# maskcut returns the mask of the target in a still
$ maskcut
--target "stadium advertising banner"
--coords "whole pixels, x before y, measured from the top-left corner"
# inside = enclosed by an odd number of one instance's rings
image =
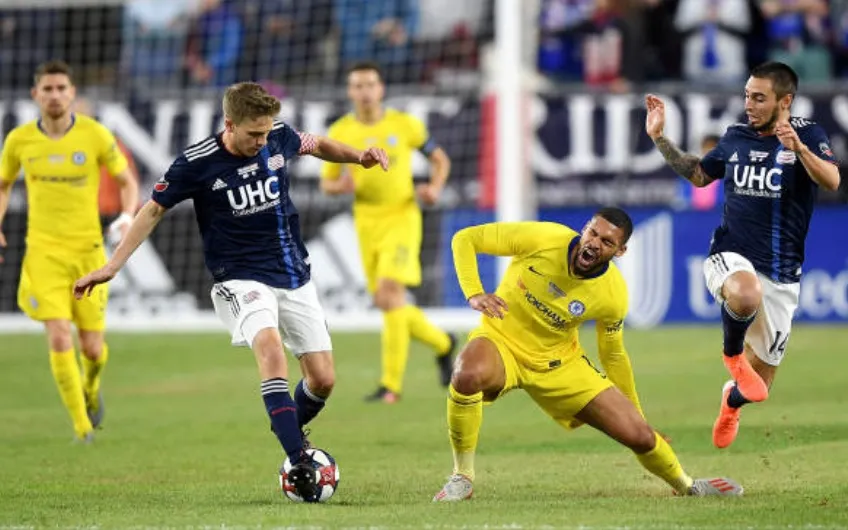
[[[719,309],[704,286],[702,264],[707,255],[711,235],[720,218],[718,212],[674,211],[650,208],[639,208],[630,210],[636,227],[627,252],[618,262],[630,289],[630,313],[627,324],[637,327],[649,327],[666,323],[718,322]],[[798,316],[798,321],[833,322],[848,322],[848,248],[843,244],[835,244],[834,229],[848,224],[848,207],[821,207],[814,214],[806,247],[807,257],[804,267]],[[579,230],[592,214],[593,209],[544,209],[540,211],[540,219],[562,223]],[[465,302],[450,263],[449,244],[446,240],[444,305],[461,307]],[[444,237],[468,225],[491,221],[491,214],[454,212],[445,218],[443,232]],[[480,270],[486,289],[492,289],[495,281],[495,265],[493,259],[486,257],[480,260]]]

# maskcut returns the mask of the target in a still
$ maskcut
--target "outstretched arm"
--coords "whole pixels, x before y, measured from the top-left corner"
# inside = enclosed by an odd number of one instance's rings
[[[694,155],[685,153],[663,134],[665,119],[665,107],[661,99],[649,94],[646,98],[647,115],[646,120],[646,131],[671,168],[678,174],[698,187],[703,187],[711,183],[714,179],[705,173],[700,163],[700,158]]]
[[[110,260],[101,268],[87,275],[76,282],[74,288],[74,294],[77,299],[81,299],[83,295],[90,294],[95,286],[110,281],[120,270],[143,241],[147,239],[164,215],[167,209],[150,199],[139,211],[133,220],[126,235],[115,250]]]
[[[388,157],[383,149],[372,147],[362,151],[327,137],[317,136],[306,134],[301,134],[302,146],[300,150],[301,154],[310,154],[325,161],[338,163],[359,164],[366,168],[372,167],[379,164],[385,172],[388,168]]]

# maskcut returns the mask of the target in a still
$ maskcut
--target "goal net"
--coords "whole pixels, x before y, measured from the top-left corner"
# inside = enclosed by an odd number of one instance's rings
[[[450,179],[438,206],[425,208],[421,286],[410,290],[417,303],[431,310],[461,307],[462,299],[453,277],[449,235],[488,208],[479,208],[481,172],[493,172],[492,161],[482,159],[481,143],[493,132],[484,130],[493,118],[493,105],[486,105],[481,60],[492,42],[493,2],[476,0],[455,0],[340,2],[332,0],[209,0],[49,1],[5,2],[0,6],[0,142],[13,126],[37,118],[37,108],[28,96],[34,70],[39,63],[56,57],[74,67],[78,92],[77,111],[95,116],[113,131],[136,169],[141,182],[141,202],[148,200],[154,183],[184,147],[222,128],[221,88],[238,80],[258,80],[283,101],[282,119],[301,130],[323,135],[334,120],[347,111],[344,69],[357,60],[376,60],[385,72],[388,105],[419,117],[453,161]],[[216,326],[210,300],[211,276],[206,270],[191,202],[173,209],[110,286],[109,328],[183,328]],[[357,328],[377,324],[366,288],[350,211],[351,199],[324,196],[319,188],[320,161],[306,156],[293,165],[291,190],[311,257],[313,275],[332,326]],[[26,196],[23,180],[14,185],[10,207],[2,226],[8,242],[0,272],[0,320],[6,330],[32,326],[18,311],[16,291],[25,246]],[[100,206],[104,226],[119,213],[118,190],[104,178]],[[414,154],[415,181],[427,181],[429,165],[422,154]],[[442,322],[456,325],[455,313],[446,312]],[[492,263],[483,263],[484,273],[494,269]]]

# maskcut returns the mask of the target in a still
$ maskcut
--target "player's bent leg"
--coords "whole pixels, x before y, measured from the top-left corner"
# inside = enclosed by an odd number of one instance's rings
[[[635,453],[637,458],[646,469],[666,482],[679,494],[688,494],[694,480],[686,474],[668,443],[652,429],[641,415],[633,403],[614,386],[602,391],[593,399],[576,415],[577,419],[603,432],[615,440],[631,449]]]
[[[377,288],[374,295],[374,303],[382,311],[384,323],[381,336],[381,358],[382,370],[380,385],[374,393],[365,397],[367,401],[380,401],[388,403],[396,403],[401,393],[404,374],[408,357],[410,338],[408,319],[404,307],[406,303],[406,291],[405,286],[393,279],[379,278],[377,284]]]
[[[101,377],[109,356],[108,347],[104,341],[104,333],[100,330],[87,330],[79,329],[79,337],[81,353],[80,359],[82,364],[83,382],[83,391],[88,415],[94,429],[101,427],[105,412],[101,388]]]
[[[290,394],[287,376],[287,365],[280,334],[272,312],[268,310],[259,310],[245,317],[241,325],[242,335],[250,344],[256,358],[261,380],[261,391],[264,403],[272,425],[272,429],[291,462],[299,462],[304,456],[302,436],[297,416],[297,407]]]
[[[480,337],[470,340],[458,357],[453,372],[447,403],[447,412],[449,433],[454,459],[453,475],[439,493],[434,497],[433,501],[456,501],[470,498],[472,493],[471,485],[474,478],[474,457],[482,421],[484,396],[493,399],[502,391],[506,384],[505,366],[496,345],[486,338]]]
[[[51,370],[62,400],[72,420],[74,429],[77,439],[89,442],[92,436],[93,428],[87,413],[80,371],[73,346],[70,321],[58,319],[44,321],[50,352],[50,360]]]
[[[768,398],[768,387],[761,377],[754,370],[744,354],[745,337],[749,328],[754,321],[762,301],[762,288],[759,280],[754,272],[746,270],[739,270],[728,277],[722,286],[721,295],[724,300],[721,311],[724,334],[724,363],[733,378],[737,383],[740,392],[750,401],[758,402]]]

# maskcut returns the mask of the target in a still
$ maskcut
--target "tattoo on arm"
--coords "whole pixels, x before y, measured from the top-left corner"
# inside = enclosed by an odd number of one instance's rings
[[[698,187],[705,186],[714,180],[704,173],[700,165],[700,158],[691,154],[685,153],[666,137],[661,136],[653,140],[656,146],[663,156],[669,165],[675,172],[691,182]]]

